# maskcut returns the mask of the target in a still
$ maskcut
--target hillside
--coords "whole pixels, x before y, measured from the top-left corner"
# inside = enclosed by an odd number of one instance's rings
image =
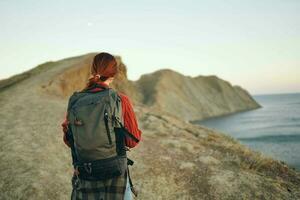
[[[120,57],[116,55],[120,68],[120,74],[116,77],[117,81],[114,82],[113,87],[129,95],[136,104],[142,104],[154,110],[161,111],[180,117],[186,121],[199,120],[237,112],[259,108],[260,106],[251,96],[246,90],[238,86],[233,86],[228,82],[221,79],[215,76],[198,76],[193,78],[168,69],[159,70],[150,74],[142,75],[138,81],[131,81],[127,79],[127,70]],[[89,68],[94,54],[89,54],[58,75],[50,79],[50,81],[43,84],[43,88],[50,94],[61,97],[68,97],[73,91],[82,89],[85,85],[86,81],[90,74]]]
[[[258,152],[252,151],[234,139],[221,133],[201,126],[188,123],[178,117],[160,108],[154,109],[152,105],[159,105],[154,99],[170,101],[169,97],[164,99],[161,93],[150,95],[149,91],[154,90],[160,85],[154,86],[145,84],[145,93],[137,85],[143,78],[136,82],[129,81],[126,77],[126,67],[118,56],[119,65],[121,72],[113,85],[116,89],[124,92],[132,97],[139,124],[143,134],[143,138],[140,144],[128,154],[135,161],[135,165],[130,168],[134,183],[139,191],[139,199],[264,199],[300,199],[300,174],[283,162],[272,159]],[[62,131],[60,126],[65,114],[68,96],[76,89],[81,89],[84,85],[89,73],[89,64],[94,53],[43,64],[23,74],[0,81],[0,105],[1,109],[0,134],[0,199],[51,199],[60,200],[69,199],[71,188],[71,177],[72,173],[70,151],[62,142]],[[199,77],[193,78],[183,77],[182,79],[202,80],[197,84],[201,85],[207,77]],[[234,86],[240,95],[241,100],[245,94],[239,89]],[[225,97],[226,101],[230,101],[230,97]],[[227,110],[232,107],[223,102],[227,106]],[[221,106],[221,101],[214,104]]]

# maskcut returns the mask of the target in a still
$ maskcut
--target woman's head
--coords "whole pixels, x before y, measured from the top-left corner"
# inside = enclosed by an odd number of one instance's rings
[[[91,68],[91,75],[93,75],[89,78],[88,87],[92,85],[94,83],[99,81],[103,82],[107,80],[108,79],[110,79],[116,75],[117,71],[117,62],[114,56],[110,54],[105,52],[101,52],[94,57],[93,62]]]

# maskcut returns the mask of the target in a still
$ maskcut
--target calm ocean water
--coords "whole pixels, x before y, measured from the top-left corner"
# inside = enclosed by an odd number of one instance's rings
[[[284,161],[291,166],[297,168],[295,169],[300,170],[300,93],[295,94],[258,95],[253,98],[263,107],[259,109],[244,112],[197,122],[202,125],[219,130],[234,137],[244,144],[255,150],[260,151],[276,159]]]

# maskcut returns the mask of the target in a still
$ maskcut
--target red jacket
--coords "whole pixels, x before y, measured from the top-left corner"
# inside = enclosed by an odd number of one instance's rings
[[[122,116],[124,120],[124,125],[127,130],[131,133],[139,140],[141,139],[141,131],[138,127],[138,124],[136,118],[131,101],[129,99],[125,94],[119,93],[118,93],[121,98],[122,112]],[[64,120],[65,121],[61,124],[63,128],[63,140],[66,145],[70,147],[70,145],[68,142],[66,138],[66,134],[68,126],[67,127],[68,123],[66,115]],[[125,145],[130,148],[136,147],[137,143],[129,137],[125,137]],[[95,88],[90,91],[97,91],[102,90],[101,88]],[[98,84],[105,87],[109,86],[105,84],[100,82]]]

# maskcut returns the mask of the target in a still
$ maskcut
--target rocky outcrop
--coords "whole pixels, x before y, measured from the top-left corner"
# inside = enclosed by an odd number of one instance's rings
[[[216,76],[200,76],[194,77],[185,76],[177,72],[167,69],[160,70],[153,73],[144,75],[135,83],[140,92],[143,94],[143,103],[155,110],[163,110],[171,114],[182,117],[185,120],[198,120],[252,109],[259,108],[260,106],[251,96],[247,91],[238,86],[233,86],[228,82],[221,79]]]

